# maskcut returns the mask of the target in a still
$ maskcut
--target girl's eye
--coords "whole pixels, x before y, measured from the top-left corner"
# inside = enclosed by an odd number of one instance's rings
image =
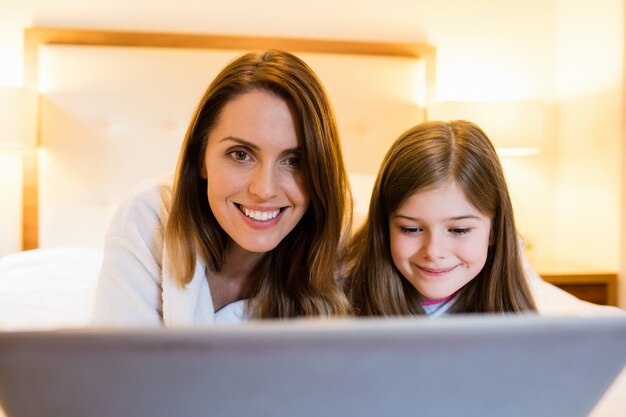
[[[229,152],[229,154],[234,160],[239,161],[245,161],[249,159],[249,155],[246,151],[240,150],[237,150]]]
[[[403,234],[414,234],[419,232],[423,230],[422,229],[418,227],[402,227],[400,228]]]
[[[463,235],[469,233],[471,230],[471,228],[453,228],[449,229],[450,232],[456,235]]]

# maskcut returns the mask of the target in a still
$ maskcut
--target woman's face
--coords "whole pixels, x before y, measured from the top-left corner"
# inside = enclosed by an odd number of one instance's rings
[[[207,195],[209,204],[218,222],[230,238],[231,242],[250,252],[261,253],[273,250],[298,223],[307,209],[310,199],[303,177],[301,165],[303,149],[296,127],[294,116],[288,103],[277,95],[261,90],[254,90],[237,97],[226,104],[209,136],[205,156],[202,176],[207,179]]]

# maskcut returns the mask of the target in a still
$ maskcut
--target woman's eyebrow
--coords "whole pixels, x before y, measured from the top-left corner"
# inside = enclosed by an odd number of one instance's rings
[[[230,141],[249,148],[256,151],[260,150],[259,146],[245,139],[233,136],[227,136],[219,140],[220,143]],[[281,155],[284,155],[296,153],[300,153],[300,154],[304,153],[302,147],[298,146],[298,147],[286,149],[281,152]]]

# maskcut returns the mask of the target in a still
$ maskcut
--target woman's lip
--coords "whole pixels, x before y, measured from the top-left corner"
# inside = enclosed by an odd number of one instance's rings
[[[254,229],[261,230],[265,230],[269,229],[278,224],[285,213],[285,208],[277,208],[270,211],[280,210],[276,217],[269,219],[257,219],[250,217],[245,214],[243,210],[244,208],[249,209],[250,206],[244,206],[236,204],[238,212],[239,212],[244,222],[249,226]],[[255,211],[269,213],[266,207],[265,210],[257,210]]]
[[[269,212],[274,211],[279,209],[283,209],[286,207],[280,206],[262,206],[246,205],[238,203],[235,203],[236,206],[241,209],[246,209],[254,211],[265,212]]]
[[[239,204],[235,203],[235,205],[242,214],[246,217],[251,219],[255,221],[262,221],[260,222],[270,221],[276,218],[281,217],[287,207],[270,207],[250,206],[246,206]]]

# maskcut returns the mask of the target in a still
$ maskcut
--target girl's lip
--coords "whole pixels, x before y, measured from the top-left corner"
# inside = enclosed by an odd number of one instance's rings
[[[447,273],[455,269],[457,267],[455,266],[447,268],[430,268],[417,265],[418,268],[424,272],[428,274],[435,275],[442,275]]]

